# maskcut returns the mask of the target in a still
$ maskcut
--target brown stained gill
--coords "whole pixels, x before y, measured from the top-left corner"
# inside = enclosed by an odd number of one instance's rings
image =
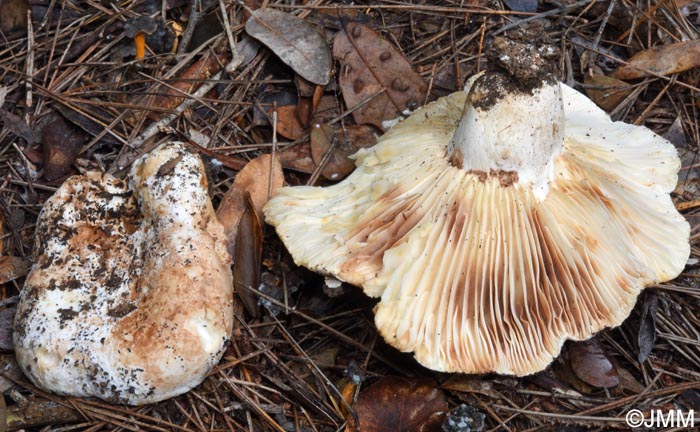
[[[448,160],[451,165],[459,169],[463,169],[463,163],[464,157],[461,150],[457,147],[455,146]]]
[[[519,181],[518,172],[516,171],[495,170],[491,169],[488,173],[484,171],[478,170],[471,170],[466,172],[475,176],[481,183],[485,183],[488,179],[494,178],[498,179],[499,183],[501,187],[509,187],[513,185]]]

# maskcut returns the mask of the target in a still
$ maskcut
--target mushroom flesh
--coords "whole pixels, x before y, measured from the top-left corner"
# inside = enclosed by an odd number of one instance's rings
[[[184,393],[200,383],[222,356],[232,331],[232,276],[223,228],[216,218],[207,190],[207,182],[202,161],[181,143],[171,142],[160,146],[134,163],[127,182],[103,173],[93,172],[69,178],[46,203],[37,222],[35,245],[36,257],[21,294],[14,325],[14,344],[18,362],[26,376],[43,389],[65,395],[98,397],[108,401],[138,405],[158,401]]]

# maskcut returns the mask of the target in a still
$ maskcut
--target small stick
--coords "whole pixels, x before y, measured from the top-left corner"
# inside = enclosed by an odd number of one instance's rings
[[[34,46],[34,39],[32,19],[31,8],[27,10],[27,68],[26,72],[28,79],[26,81],[26,106],[27,110],[25,114],[25,121],[27,124],[31,124],[31,119],[30,110],[33,104],[33,96],[32,79],[34,72],[34,61],[35,57]]]
[[[186,110],[193,105],[215,87],[222,78],[224,73],[232,73],[241,65],[243,58],[233,46],[233,58],[226,66],[201,85],[199,89],[190,95],[190,98],[184,100],[181,104],[174,108],[173,112],[165,116],[157,122],[153,123],[132,142],[127,145],[132,149],[139,149],[149,139],[168,126]],[[130,164],[136,157],[123,152],[113,165],[111,169],[121,170]]]
[[[185,53],[188,47],[190,41],[194,33],[194,31],[199,20],[199,16],[200,0],[190,0],[190,11],[189,18],[187,26],[185,30],[182,34],[181,39],[178,46],[177,53],[180,55]]]

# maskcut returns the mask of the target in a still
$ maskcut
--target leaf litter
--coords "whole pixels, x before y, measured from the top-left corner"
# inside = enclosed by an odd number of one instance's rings
[[[46,394],[33,387],[11,367],[12,351],[2,351],[3,389],[9,429],[174,430],[336,431],[348,429],[348,422],[381,422],[381,413],[411,406],[419,411],[429,430],[443,430],[451,424],[478,429],[482,413],[485,430],[609,430],[619,428],[630,403],[648,413],[662,398],[667,409],[697,406],[700,386],[700,288],[699,255],[700,189],[697,185],[700,97],[696,49],[698,16],[693,2],[663,2],[631,8],[627,3],[509,1],[507,10],[491,3],[362,1],[347,4],[322,0],[301,5],[292,1],[192,2],[188,1],[112,3],[109,9],[92,2],[53,3],[42,0],[31,2],[31,27],[26,21],[26,1],[0,1],[0,16],[15,20],[0,46],[0,125],[0,210],[3,216],[2,253],[7,266],[1,284],[0,311],[9,318],[32,256],[34,223],[42,205],[65,176],[89,169],[120,173],[134,157],[166,139],[207,138],[191,144],[208,160],[212,198],[220,213],[233,212],[226,231],[234,240],[232,252],[240,263],[236,279],[247,309],[238,311],[234,338],[220,364],[199,388],[172,400],[139,409]],[[461,376],[428,371],[384,344],[371,322],[374,303],[349,286],[329,297],[324,277],[295,266],[272,231],[263,225],[256,211],[267,196],[271,166],[275,185],[280,185],[279,168],[258,156],[277,155],[287,184],[330,184],[353,170],[349,153],[369,144],[383,123],[463,85],[466,78],[488,66],[483,53],[497,31],[536,19],[561,48],[562,80],[587,93],[616,120],[642,123],[682,146],[683,165],[674,200],[692,226],[692,262],[678,279],[647,289],[630,319],[581,346],[568,347],[549,369],[533,377]],[[152,48],[135,63],[133,40],[123,36],[125,19],[152,14],[196,31],[179,54]],[[273,104],[262,103],[264,94],[294,94],[294,102],[278,104],[277,125],[272,125]],[[391,394],[379,416],[360,413],[379,404],[377,394]],[[67,124],[42,131],[42,119],[58,115]],[[246,187],[241,186],[247,168],[257,165]],[[257,35],[265,46],[256,46],[247,32]],[[316,123],[324,133],[314,137]],[[608,379],[617,370],[618,383]]]

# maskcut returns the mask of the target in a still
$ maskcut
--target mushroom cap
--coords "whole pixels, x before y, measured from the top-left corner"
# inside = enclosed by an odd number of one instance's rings
[[[264,209],[268,224],[272,224],[298,264],[362,287],[367,294],[381,299],[376,308],[375,322],[384,339],[403,352],[414,352],[419,363],[437,371],[526,375],[542,370],[557,356],[566,339],[583,340],[605,327],[620,325],[630,312],[640,291],[646,286],[673,278],[681,272],[689,255],[689,225],[676,210],[669,195],[676,185],[680,163],[673,145],[646,128],[613,121],[588,98],[560,83],[564,112],[563,146],[552,157],[547,194],[535,194],[532,184],[500,172],[470,172],[450,164],[448,146],[460,122],[468,91],[458,92],[427,105],[387,132],[375,146],[355,153],[357,169],[341,183],[328,187],[283,187]]]
[[[134,163],[127,183],[108,174],[93,172],[69,178],[46,203],[37,222],[35,245],[36,257],[21,294],[14,325],[14,344],[18,362],[24,373],[38,386],[46,390],[73,396],[94,396],[108,401],[138,405],[158,401],[184,393],[200,383],[222,356],[232,331],[233,309],[232,279],[223,226],[217,220],[208,195],[204,167],[198,156],[186,149],[183,143],[171,142],[160,146]]]
[[[124,31],[127,37],[134,38],[137,34],[142,32],[149,35],[155,32],[158,26],[158,22],[156,18],[146,15],[142,15],[135,18],[128,19],[124,26]]]

